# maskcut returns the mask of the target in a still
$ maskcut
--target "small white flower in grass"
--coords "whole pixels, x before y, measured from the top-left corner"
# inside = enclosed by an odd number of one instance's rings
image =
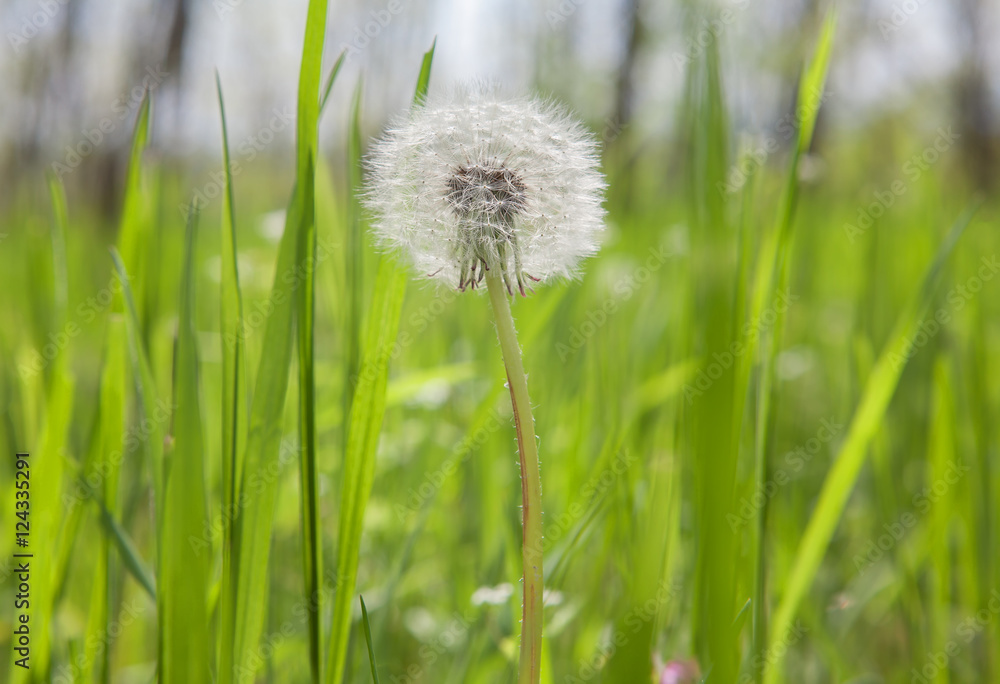
[[[598,148],[594,137],[559,105],[531,97],[505,98],[494,84],[474,83],[430,99],[391,125],[369,154],[365,202],[374,217],[373,230],[380,244],[408,254],[417,270],[430,277],[440,278],[462,290],[478,286],[488,269],[498,268],[508,292],[525,292],[529,282],[574,277],[582,259],[596,252],[604,221],[604,179],[598,168]]]

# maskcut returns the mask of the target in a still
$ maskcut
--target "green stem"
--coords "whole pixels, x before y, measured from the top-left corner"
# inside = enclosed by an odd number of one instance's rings
[[[538,455],[526,377],[506,290],[498,268],[494,267],[486,272],[486,280],[496,322],[497,332],[506,369],[516,427],[522,487],[522,557],[524,577],[521,646],[518,684],[538,684],[540,680],[543,610],[542,529],[541,518],[541,482]]]

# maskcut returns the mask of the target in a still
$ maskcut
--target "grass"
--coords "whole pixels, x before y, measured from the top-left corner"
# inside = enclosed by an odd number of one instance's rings
[[[10,452],[31,451],[32,670],[9,666],[9,681],[507,682],[516,679],[521,612],[520,484],[505,376],[488,307],[478,297],[410,283],[406,268],[371,248],[355,194],[365,145],[362,88],[336,87],[344,55],[321,78],[326,2],[309,6],[299,87],[294,179],[257,167],[228,180],[219,205],[183,217],[172,208],[186,197],[184,173],[148,154],[155,103],[147,97],[137,116],[117,233],[109,229],[70,181],[33,179],[12,199],[0,261],[0,438]],[[541,682],[650,682],[653,657],[697,660],[705,682],[912,682],[980,682],[1000,679],[998,528],[998,391],[990,379],[999,362],[996,198],[979,202],[942,158],[869,228],[858,229],[856,216],[929,141],[902,125],[891,132],[891,158],[865,130],[831,141],[813,138],[826,75],[837,59],[836,17],[830,13],[802,58],[796,138],[758,169],[734,151],[722,53],[713,45],[688,67],[680,141],[651,147],[627,129],[607,149],[609,240],[578,283],[554,285],[513,303],[543,461],[546,598]],[[345,168],[332,164],[317,136],[321,113],[336,106],[350,110]],[[284,233],[277,245],[255,229],[262,214],[286,205]],[[434,50],[404,66],[416,81],[415,102],[427,92]],[[809,181],[803,169],[818,153],[826,159],[826,175]],[[0,500],[14,501],[12,466],[3,466]],[[224,164],[229,162],[222,82],[218,84]],[[753,170],[741,188],[725,190],[740,164]],[[1,622],[0,649],[10,655],[12,622]],[[12,605],[14,583],[4,581],[2,601]],[[10,559],[13,537],[5,535],[0,550]]]

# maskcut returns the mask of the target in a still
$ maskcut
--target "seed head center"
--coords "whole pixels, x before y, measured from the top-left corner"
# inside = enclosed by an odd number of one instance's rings
[[[526,187],[520,175],[501,163],[493,162],[473,164],[463,165],[456,168],[448,180],[448,189],[447,200],[457,214],[462,218],[474,220],[497,227],[510,228],[516,215],[526,207]]]

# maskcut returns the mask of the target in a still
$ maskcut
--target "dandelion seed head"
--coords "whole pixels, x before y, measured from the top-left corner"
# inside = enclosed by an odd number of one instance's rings
[[[363,199],[373,216],[373,231],[381,245],[407,254],[420,274],[441,280],[460,289],[475,288],[488,269],[498,268],[509,291],[525,291],[531,283],[577,276],[581,260],[595,253],[604,224],[603,197],[606,183],[598,168],[598,149],[594,137],[559,105],[528,96],[506,97],[495,84],[479,82],[463,86],[427,101],[393,123],[373,147],[367,161],[368,175]]]

